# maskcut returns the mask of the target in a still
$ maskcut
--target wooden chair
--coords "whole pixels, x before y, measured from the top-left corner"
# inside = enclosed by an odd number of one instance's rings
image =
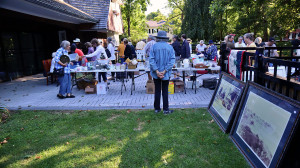
[[[51,63],[52,59],[48,59],[46,60],[42,60],[44,71],[44,77],[45,75],[47,82],[47,86],[49,82],[49,78],[48,80],[49,76],[51,80],[51,83],[53,83],[53,74],[51,73],[50,72]]]

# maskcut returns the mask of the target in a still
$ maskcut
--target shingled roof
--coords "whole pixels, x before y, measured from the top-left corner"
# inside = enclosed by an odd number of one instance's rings
[[[150,27],[159,27],[165,24],[166,21],[160,20],[162,21],[156,22],[158,21],[149,21],[145,23]]]
[[[87,13],[82,11],[83,10],[77,9],[78,8],[72,6],[67,3],[64,2],[60,0],[24,0],[26,1],[43,7],[57,11],[75,17],[91,22],[95,23],[99,21],[94,17]]]
[[[100,20],[92,29],[97,30],[104,29],[108,29],[108,19],[110,3],[110,0],[64,0],[64,1],[77,8],[87,13],[97,19]]]

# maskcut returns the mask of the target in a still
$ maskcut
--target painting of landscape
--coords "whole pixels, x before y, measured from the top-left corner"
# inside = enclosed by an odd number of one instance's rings
[[[252,151],[257,157],[265,166],[265,167],[269,167],[275,154],[285,130],[289,120],[292,114],[273,103],[250,91],[248,98],[245,99],[246,104],[245,105],[241,112],[242,115],[238,124],[237,129],[237,134]]]
[[[216,93],[215,98],[213,102],[212,107],[221,117],[227,124],[231,114],[241,93],[241,89],[228,82],[222,78],[220,85]]]

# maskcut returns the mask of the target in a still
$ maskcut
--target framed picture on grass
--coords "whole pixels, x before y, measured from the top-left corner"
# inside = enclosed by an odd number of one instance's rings
[[[285,153],[286,149],[293,134],[299,117],[300,106],[299,103],[287,97],[281,95],[259,85],[249,81],[246,86],[237,114],[233,127],[230,134],[233,141],[251,165],[252,166],[261,168],[278,167]]]
[[[245,86],[245,83],[241,81],[236,78],[229,75],[223,72],[218,84],[217,88],[216,88],[210,103],[208,107],[208,110],[212,116],[216,121],[216,122],[225,133],[229,132],[233,122],[236,112],[239,103]]]

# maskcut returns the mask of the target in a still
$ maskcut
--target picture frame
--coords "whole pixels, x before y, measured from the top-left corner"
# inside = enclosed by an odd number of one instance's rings
[[[215,90],[212,98],[209,104],[208,109],[209,112],[224,133],[229,133],[230,130],[232,126],[236,112],[239,103],[245,86],[245,83],[234,77],[226,73],[222,72],[221,77]]]
[[[300,104],[296,101],[257,84],[251,81],[248,81],[245,88],[242,98],[230,135],[231,139],[241,152],[252,167],[268,167],[277,167],[282,166],[281,162],[285,155],[289,144],[292,138],[298,123],[300,110]]]

